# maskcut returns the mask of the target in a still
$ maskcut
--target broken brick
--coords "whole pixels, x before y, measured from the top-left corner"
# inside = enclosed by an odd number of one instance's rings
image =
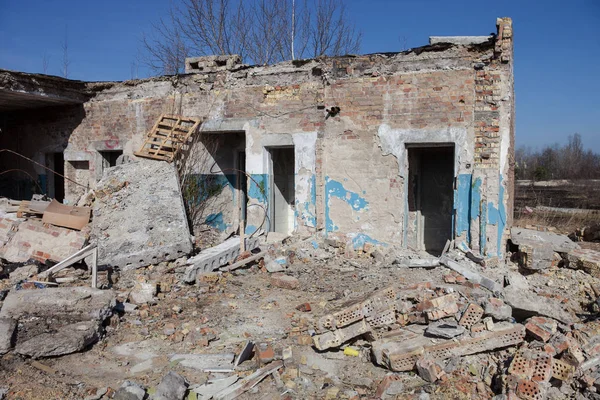
[[[297,278],[288,275],[280,274],[273,274],[270,278],[270,282],[272,286],[280,288],[289,289],[293,290],[299,288],[299,282]]]
[[[553,319],[542,317],[532,317],[528,319],[525,325],[527,333],[536,339],[544,342],[548,342],[552,336],[557,330],[557,322]]]
[[[478,305],[474,303],[470,303],[460,319],[459,324],[468,328],[480,321],[485,311]]]
[[[444,373],[443,368],[437,363],[433,357],[426,353],[425,355],[418,359],[416,363],[416,366],[420,377],[426,381],[432,383],[438,380]]]

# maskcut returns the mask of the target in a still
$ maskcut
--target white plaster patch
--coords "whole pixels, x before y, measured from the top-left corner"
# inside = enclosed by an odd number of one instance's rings
[[[406,160],[406,144],[450,143],[454,143],[455,147],[455,174],[466,172],[467,168],[466,164],[473,163],[473,146],[468,146],[467,133],[467,128],[449,127],[437,129],[392,129],[388,124],[381,124],[378,130],[379,145],[384,155],[393,155],[398,159],[399,172],[399,176],[404,177],[407,172],[404,166],[407,165]]]

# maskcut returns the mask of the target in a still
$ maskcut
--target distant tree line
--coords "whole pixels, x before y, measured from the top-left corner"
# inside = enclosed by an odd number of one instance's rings
[[[516,163],[515,170],[516,179],[533,180],[539,181],[557,179],[600,179],[600,154],[596,153],[591,150],[585,150],[582,141],[580,134],[569,135],[567,144],[563,145],[556,144],[542,148],[541,150],[534,150],[529,147],[522,147],[516,150],[515,155],[515,159]]]

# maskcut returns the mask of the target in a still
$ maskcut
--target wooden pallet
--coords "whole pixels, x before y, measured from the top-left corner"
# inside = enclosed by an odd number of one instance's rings
[[[134,153],[136,156],[172,162],[177,154],[187,142],[191,136],[199,127],[201,120],[193,117],[184,117],[176,115],[167,115],[163,114],[152,128],[139,151]]]

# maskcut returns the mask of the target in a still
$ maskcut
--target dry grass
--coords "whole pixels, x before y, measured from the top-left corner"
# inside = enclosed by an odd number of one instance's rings
[[[593,211],[591,212],[579,212],[573,213],[534,209],[532,213],[528,213],[525,209],[516,210],[513,225],[521,227],[533,226],[540,227],[552,227],[561,233],[568,234],[589,225],[600,223],[600,212]]]

